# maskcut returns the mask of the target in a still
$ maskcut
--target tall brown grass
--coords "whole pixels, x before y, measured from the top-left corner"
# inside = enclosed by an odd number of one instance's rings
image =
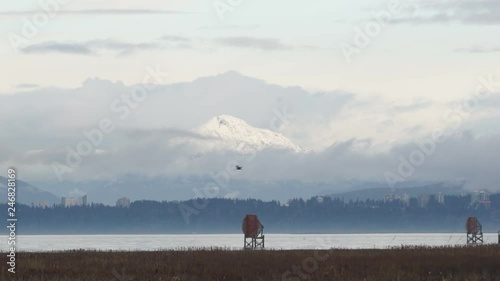
[[[196,281],[225,280],[229,281],[238,280],[347,280],[403,280],[500,280],[500,245],[486,245],[471,247],[443,247],[439,248],[417,247],[407,247],[379,250],[342,250],[338,249],[316,251],[312,250],[282,250],[234,251],[223,249],[201,249],[146,252],[121,252],[75,251],[40,253],[19,253],[17,259],[17,269],[15,274],[8,273],[5,261],[1,266],[0,280],[53,281],[81,281],[100,280],[105,281],[146,280],[177,281],[186,280]]]

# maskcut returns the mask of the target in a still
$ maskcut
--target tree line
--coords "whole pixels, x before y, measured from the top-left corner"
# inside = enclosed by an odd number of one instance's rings
[[[315,197],[308,199],[295,198],[285,203],[277,201],[264,201],[253,199],[231,199],[221,198],[195,199],[183,201],[158,201],[144,200],[132,202],[128,208],[109,206],[93,203],[83,206],[66,208],[58,205],[46,208],[17,204],[18,234],[109,234],[113,233],[134,234],[187,233],[240,233],[242,220],[246,214],[257,214],[267,233],[337,233],[390,232],[465,232],[464,224],[468,216],[477,216],[486,231],[495,232],[500,230],[500,194],[492,194],[490,198],[491,204],[487,206],[470,203],[470,196],[445,196],[444,205],[431,197],[427,205],[423,208],[415,197],[406,202],[399,200],[388,202],[381,200],[345,200],[341,198]]]

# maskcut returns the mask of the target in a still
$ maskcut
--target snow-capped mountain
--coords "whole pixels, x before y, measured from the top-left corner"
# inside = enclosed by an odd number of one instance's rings
[[[200,148],[210,150],[228,150],[243,153],[249,153],[266,149],[272,149],[287,150],[299,153],[307,152],[308,149],[297,145],[280,133],[266,129],[256,128],[251,126],[241,119],[228,115],[221,115],[212,118],[206,123],[193,131],[205,139],[201,140],[189,139],[184,138],[175,140],[176,143],[185,142],[193,144]]]

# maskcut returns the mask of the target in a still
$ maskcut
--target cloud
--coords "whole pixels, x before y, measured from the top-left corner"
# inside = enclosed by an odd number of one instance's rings
[[[226,46],[242,48],[251,48],[265,50],[285,50],[293,48],[288,45],[281,43],[278,39],[270,38],[260,38],[240,36],[241,37],[224,37],[215,39],[214,42],[219,45]]]
[[[157,49],[162,48],[156,43],[152,43],[148,42],[142,43],[130,43],[113,40],[108,39],[106,40],[96,40],[90,41],[86,43],[88,47],[93,49],[97,51],[106,50],[115,51],[119,53],[119,55],[124,55],[132,53],[137,51]]]
[[[209,42],[205,39],[193,39],[188,37],[176,35],[166,35],[149,42],[141,42],[133,43],[110,39],[93,40],[81,42],[48,41],[29,45],[20,50],[26,54],[35,54],[56,53],[80,55],[100,55],[104,52],[109,51],[116,53],[117,56],[123,56],[142,51],[176,49],[185,49],[204,48],[199,46],[198,42]],[[226,46],[238,48],[254,48],[264,50],[285,50],[293,48],[284,44],[276,39],[255,38],[247,37],[226,37],[212,40],[212,43],[221,46]],[[315,47],[309,46],[304,48],[313,48]]]
[[[70,54],[91,55],[95,53],[85,44],[73,43],[66,43],[58,42],[50,41],[52,42],[47,42],[36,44],[30,45],[26,47],[22,48],[22,52],[27,54],[42,53],[40,54],[49,53],[61,53]]]
[[[183,36],[171,35],[167,35],[160,38],[160,40],[170,48],[177,48],[186,49],[195,48],[192,44],[193,40],[190,38]]]
[[[124,130],[120,132],[122,134],[131,139],[137,140],[140,139],[160,139],[163,141],[170,139],[181,137],[186,138],[201,140],[210,140],[215,138],[201,135],[190,130],[186,130],[173,128],[162,128],[160,129],[134,129]]]
[[[27,46],[21,49],[23,53],[29,54],[40,53],[61,53],[83,55],[97,55],[103,51],[113,51],[118,53],[118,55],[126,55],[138,51],[156,49],[160,48],[160,45],[156,43],[131,43],[108,39],[104,40],[95,40],[77,43],[63,42],[52,41],[35,44]]]
[[[393,109],[396,112],[405,112],[419,110],[427,108],[433,104],[429,101],[420,101],[422,102],[418,102],[407,105],[403,105],[393,106],[392,110]]]
[[[188,12],[182,11],[161,10],[151,9],[85,9],[83,10],[63,10],[57,11],[57,14],[66,15],[152,15],[156,14],[161,15],[169,15],[184,14]],[[43,12],[43,10],[27,10],[21,11],[0,11],[0,16],[30,16],[37,13]]]
[[[393,20],[394,23],[432,24],[456,22],[464,24],[491,25],[500,24],[500,2],[496,0],[450,0],[446,1],[422,1],[415,4],[417,14],[410,15],[410,11],[403,16]],[[413,13],[415,10],[411,9]]]
[[[463,48],[459,48],[455,49],[456,52],[475,53],[493,53],[500,52],[500,47],[490,47],[472,46],[474,47]]]
[[[423,120],[431,119],[428,111],[435,107],[433,103],[419,100],[412,104],[400,105],[381,99],[365,100],[354,94],[339,90],[330,92],[314,93],[298,87],[284,87],[241,75],[234,71],[210,77],[203,77],[191,82],[161,85],[149,93],[146,99],[133,109],[126,120],[120,119],[121,114],[112,110],[111,105],[135,88],[119,82],[95,79],[88,80],[76,89],[41,88],[0,96],[0,143],[10,144],[8,148],[0,148],[0,170],[12,165],[22,167],[26,181],[35,178],[39,181],[49,182],[56,179],[51,165],[55,160],[63,164],[67,156],[67,147],[73,147],[86,138],[84,133],[96,128],[102,118],[110,118],[117,129],[113,133],[105,134],[97,151],[86,157],[74,172],[64,176],[71,180],[107,180],[130,176],[164,177],[171,178],[209,177],[210,172],[223,171],[231,160],[245,163],[245,171],[237,180],[321,182],[332,184],[349,179],[384,183],[384,172],[388,170],[397,173],[400,156],[407,158],[420,147],[414,141],[431,135],[436,126],[444,127],[455,124],[456,118],[450,123],[426,125]],[[417,181],[445,181],[460,177],[468,180],[479,188],[495,188],[500,182],[496,168],[500,153],[497,147],[500,140],[498,121],[490,118],[500,114],[499,107],[479,107],[462,129],[453,131],[444,144],[436,144],[435,150],[408,180]],[[250,163],[248,155],[227,151],[202,151],[188,142],[172,143],[175,138],[199,139],[208,144],[211,140],[192,132],[213,116],[227,114],[243,119],[252,126],[272,130],[271,123],[282,129],[281,133],[297,144],[314,148],[310,153],[304,154],[269,149],[260,151]],[[285,113],[293,116],[285,122],[279,120]],[[488,134],[479,133],[476,128],[488,129]],[[260,194],[274,194],[271,189]],[[203,186],[207,182],[200,181],[197,186]],[[179,195],[173,191],[172,199]],[[299,186],[308,187],[307,183]]]

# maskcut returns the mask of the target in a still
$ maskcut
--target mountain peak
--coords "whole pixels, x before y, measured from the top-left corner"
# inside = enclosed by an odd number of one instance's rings
[[[240,127],[250,127],[250,125],[243,120],[233,116],[229,115],[220,115],[210,119],[203,127],[208,128],[214,128],[218,127],[220,129],[224,127],[229,128],[227,129],[232,129]]]
[[[201,135],[218,139],[222,142],[224,148],[244,153],[252,151],[261,150],[269,148],[274,149],[289,150],[297,152],[306,152],[306,149],[295,144],[280,133],[265,129],[257,128],[253,127],[244,121],[236,117],[229,115],[219,115],[211,119],[197,130]]]

